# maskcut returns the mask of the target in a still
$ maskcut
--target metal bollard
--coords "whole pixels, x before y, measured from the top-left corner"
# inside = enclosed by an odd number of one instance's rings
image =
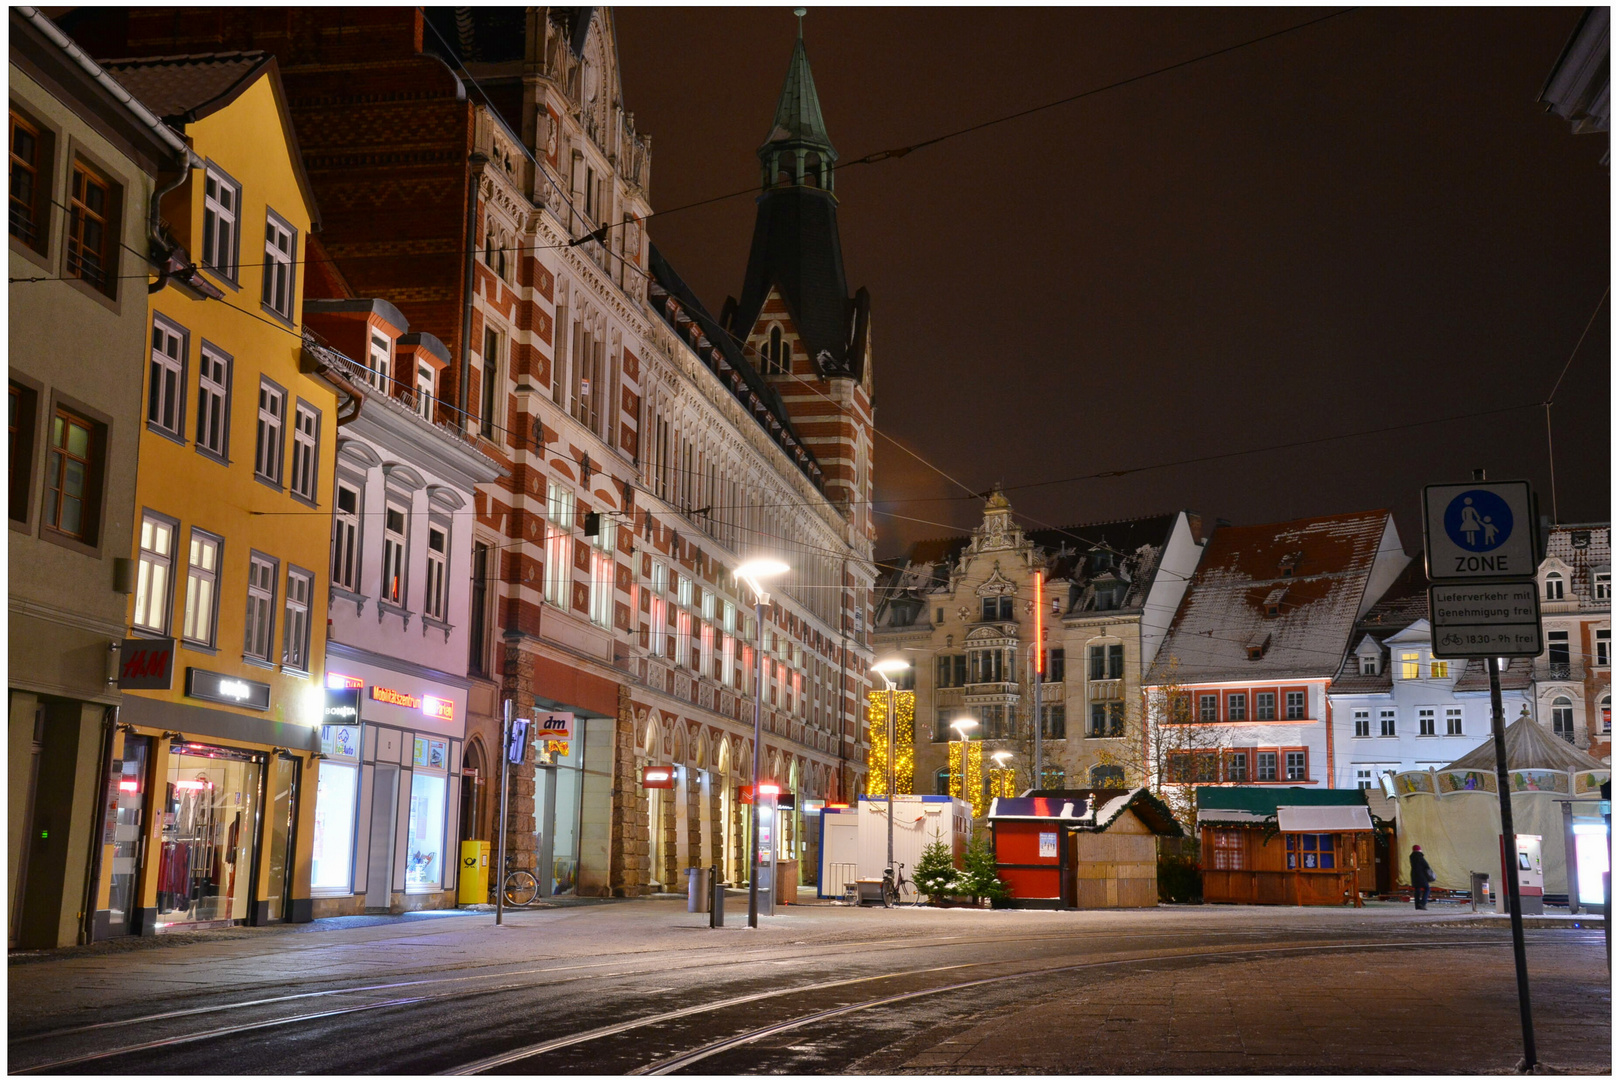
[[[715,865],[710,870],[710,882],[711,896],[709,906],[709,928],[721,928],[724,924],[724,913],[725,887],[719,867]]]

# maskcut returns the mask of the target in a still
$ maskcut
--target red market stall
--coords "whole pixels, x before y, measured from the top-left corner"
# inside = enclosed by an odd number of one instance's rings
[[[1145,789],[1074,789],[993,801],[987,820],[992,830],[994,855],[998,874],[1009,890],[1011,907],[1073,909],[1155,906],[1157,901],[1156,836],[1181,836],[1181,830],[1168,808]]]

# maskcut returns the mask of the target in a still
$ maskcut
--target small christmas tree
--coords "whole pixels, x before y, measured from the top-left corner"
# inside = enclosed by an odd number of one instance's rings
[[[960,892],[975,899],[1003,900],[1009,897],[1008,889],[998,876],[994,856],[983,831],[977,831],[966,851]]]
[[[913,880],[916,889],[934,903],[958,892],[958,876],[949,847],[942,842],[939,832],[923,851],[921,858],[914,869]]]

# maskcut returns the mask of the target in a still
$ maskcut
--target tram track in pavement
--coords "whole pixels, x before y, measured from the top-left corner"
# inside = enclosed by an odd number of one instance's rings
[[[344,1015],[439,1000],[534,989],[563,988],[580,982],[751,967],[763,962],[779,966],[806,959],[831,959],[849,951],[860,954],[942,949],[954,945],[1010,944],[1045,941],[1075,941],[1110,936],[1096,931],[991,936],[908,937],[810,944],[793,942],[784,952],[773,942],[749,944],[741,955],[713,961],[710,946],[638,951],[587,964],[563,964],[466,974],[396,980],[254,998],[221,1004],[169,1010],[9,1037],[8,1044],[15,1062],[17,1048],[37,1043],[64,1042],[135,1026],[201,1019],[224,1013],[340,996],[417,990],[446,985],[527,977],[525,981],[387,999],[348,1006],[253,1020],[177,1034],[13,1067],[13,1073],[34,1073],[294,1024],[333,1019]],[[1254,931],[1207,931],[1174,930],[1150,932],[1143,936],[1157,938],[1252,935]],[[601,968],[614,970],[555,979],[555,975]],[[679,954],[677,964],[661,959],[671,952]],[[636,967],[650,957],[659,958],[652,966]],[[302,981],[278,985],[307,985]]]
[[[617,954],[615,958],[583,964],[564,964],[508,970],[487,971],[471,975],[441,975],[271,995],[220,1004],[177,1009],[8,1036],[9,1047],[79,1036],[99,1031],[325,997],[530,975],[537,976],[615,967],[619,970],[582,978],[626,976],[696,969],[710,970],[755,964],[763,953],[769,963],[784,964],[794,960],[834,956],[837,951],[880,952],[943,948],[948,946],[1041,941],[1078,941],[1115,936],[1105,931],[1068,931],[986,937],[962,935],[931,938],[910,937],[811,944],[793,941],[783,953],[773,942],[745,945],[745,954],[713,962],[708,959],[711,947],[647,950]],[[1141,937],[1154,938],[1261,935],[1260,931],[1172,930],[1147,932]],[[661,957],[677,952],[682,963],[671,967],[665,961],[652,968],[634,969],[648,957]],[[312,978],[265,983],[260,989],[308,985]],[[443,970],[454,971],[488,965],[474,961],[446,966]],[[191,991],[191,997],[208,991]],[[548,960],[560,960],[564,957],[544,957]]]
[[[843,992],[895,979],[925,979],[949,973],[1019,965],[1022,970],[838,1002],[833,1008],[759,1027],[748,1027],[682,1052],[668,1061],[645,1062],[632,1050],[623,1070],[664,1074],[763,1039],[841,1016],[949,992],[1036,976],[1167,960],[1242,958],[1325,949],[1359,949],[1420,946],[1500,946],[1500,941],[1302,942],[1254,949],[1248,943],[1156,949],[1139,956],[1114,956],[1071,964],[1039,962],[1038,958],[1003,958],[916,967],[762,990],[580,1030],[447,1069],[451,1074],[495,1071],[574,1047],[600,1043],[611,1054],[611,1042],[629,1033],[667,1026],[692,1017],[739,1012],[756,1003],[798,995]],[[564,1000],[577,983],[667,976],[694,970],[705,973],[738,966],[758,967],[761,948],[748,948],[748,955],[716,963],[700,963],[700,956],[674,969],[663,963],[626,971],[621,958],[592,965],[569,965],[433,979],[414,979],[276,997],[199,1010],[179,1010],[30,1036],[28,1041],[65,1038],[175,1015],[196,1017],[257,1004],[361,993],[392,993],[406,987],[422,988],[525,976],[526,980],[389,997],[335,1008],[253,1020],[32,1062],[11,1071],[34,1073],[164,1053],[187,1045],[263,1033],[293,1025],[333,1025],[352,1014],[412,1006],[418,1010],[515,993],[556,991]],[[832,944],[787,956],[771,952],[775,964],[808,958],[835,959],[840,951],[889,953],[963,945],[986,947],[1055,940],[1075,945],[1114,935],[1062,933]],[[1257,932],[1172,931],[1131,937],[1252,937]],[[618,969],[559,980],[545,977],[588,966]],[[638,990],[641,1000],[659,991]]]

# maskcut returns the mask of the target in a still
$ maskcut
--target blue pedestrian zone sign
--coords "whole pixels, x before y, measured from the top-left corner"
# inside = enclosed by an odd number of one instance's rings
[[[1464,492],[1450,501],[1444,515],[1443,524],[1449,538],[1463,550],[1480,553],[1491,552],[1506,543],[1510,538],[1514,525],[1514,516],[1507,502],[1491,491],[1481,488],[1475,488]]]
[[[1532,494],[1525,481],[1497,482],[1478,481],[1466,484],[1431,485],[1425,488],[1423,503],[1428,578],[1433,582],[1490,581],[1531,578],[1536,572],[1538,558]]]

